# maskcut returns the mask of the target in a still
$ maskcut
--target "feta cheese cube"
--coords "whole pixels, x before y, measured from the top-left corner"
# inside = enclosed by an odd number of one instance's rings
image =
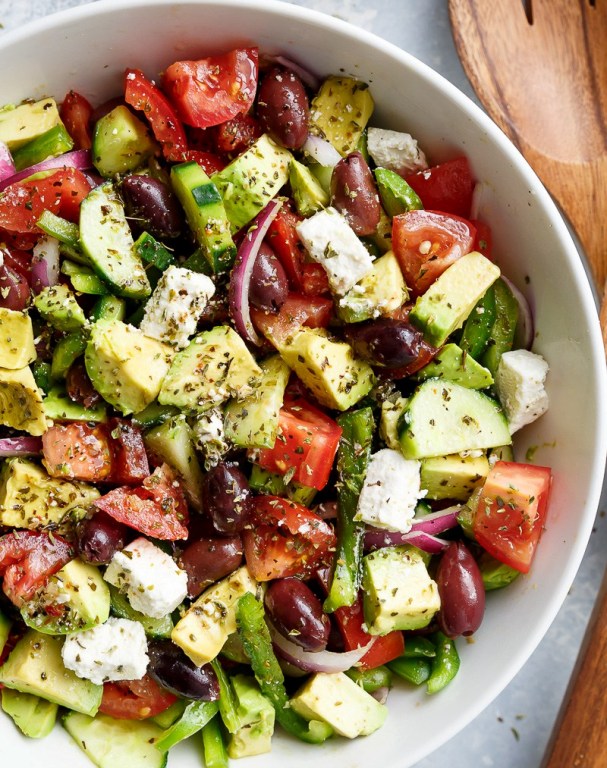
[[[511,434],[528,424],[534,421],[547,411],[549,404],[548,396],[544,386],[549,367],[545,359],[541,355],[522,349],[507,352],[502,355],[495,377],[495,383],[500,401],[507,417]]]
[[[89,680],[98,685],[108,681],[127,680],[137,680],[145,675],[149,660],[147,653],[147,641],[143,625],[139,622],[126,619],[110,617],[107,621],[88,630],[67,635],[61,651],[64,665],[78,676]]]
[[[215,286],[209,277],[182,267],[170,266],[162,275],[152,295],[146,305],[140,328],[145,335],[170,344],[178,348],[183,348],[188,345],[190,336],[195,333],[198,321],[210,298],[214,295]]]
[[[418,145],[417,141],[407,133],[378,128],[369,127],[367,137],[367,148],[376,165],[400,173],[410,173],[429,168],[425,155]]]
[[[225,435],[223,416],[222,412],[219,408],[215,408],[208,411],[198,414],[192,424],[192,429],[196,447],[205,456],[205,467],[207,470],[220,462],[222,458],[228,451],[230,447]]]
[[[104,579],[126,594],[127,598],[134,609],[152,618],[161,618],[171,612],[183,601],[187,594],[187,573],[179,568],[171,557],[147,539],[140,537],[115,554],[105,571]]]
[[[359,497],[355,520],[364,522],[374,527],[407,533],[411,528],[417,501],[427,494],[420,489],[420,476],[421,462],[417,460],[408,460],[397,450],[386,448],[377,452],[370,457],[366,477]]]
[[[373,261],[368,251],[342,215],[335,208],[327,208],[300,222],[297,226],[297,232],[311,258],[321,264],[326,269],[331,290],[338,295],[346,294],[354,285],[373,269]]]

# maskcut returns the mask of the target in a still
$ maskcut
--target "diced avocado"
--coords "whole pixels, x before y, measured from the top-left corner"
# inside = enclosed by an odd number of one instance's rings
[[[289,181],[297,210],[302,216],[308,216],[325,207],[329,204],[329,195],[313,174],[308,167],[296,160],[292,159],[289,171]]]
[[[331,188],[331,181],[333,170],[333,166],[324,166],[317,163],[311,162],[308,167],[311,173],[321,186],[326,195],[330,196]]]
[[[337,314],[345,323],[353,323],[362,321],[387,314],[401,307],[408,297],[408,291],[399,264],[394,254],[391,250],[375,260],[371,271],[364,277],[338,301]]]
[[[494,465],[496,461],[515,461],[514,453],[512,445],[508,444],[509,445],[498,446],[492,447],[489,453],[488,458],[490,466]],[[527,455],[527,461],[531,462],[531,457]]]
[[[0,611],[0,653],[1,655],[3,650],[9,637],[12,624],[11,620],[5,614]]]
[[[177,353],[163,382],[158,398],[160,403],[166,405],[174,405],[181,408],[206,410],[232,397],[240,399],[251,394],[261,371],[242,339],[231,327],[223,325],[214,327],[195,336],[186,348]]]
[[[343,157],[357,149],[362,135],[374,109],[374,102],[367,84],[353,78],[340,76],[331,76],[324,81],[319,91],[312,101],[310,111],[310,131],[318,135],[328,140]]]
[[[463,324],[481,297],[500,275],[499,267],[477,251],[473,251],[458,259],[446,269],[417,301],[409,316],[411,322],[421,329],[427,342],[436,347],[442,346],[450,334]]]
[[[89,629],[106,621],[110,610],[110,595],[108,587],[97,567],[76,558],[69,562],[55,574],[51,576],[44,586],[29,600],[21,607],[21,615],[27,625],[46,634],[65,634]],[[56,611],[59,605],[61,612]]]
[[[57,342],[53,350],[51,362],[51,378],[55,381],[66,378],[68,372],[71,367],[81,355],[85,352],[88,341],[88,334],[83,328],[65,335]]]
[[[165,768],[167,761],[167,753],[157,749],[154,742],[163,734],[162,728],[150,720],[116,719],[100,713],[95,718],[73,712],[68,712],[63,719],[63,724],[66,730],[86,755],[97,768],[134,768],[140,766],[147,768]]]
[[[107,418],[107,411],[105,403],[101,402],[92,407],[88,408],[77,402],[72,400],[62,388],[58,387],[53,387],[44,399],[43,402],[44,413],[48,419],[60,421],[72,421],[105,422]]]
[[[262,694],[254,677],[240,674],[232,677],[231,681],[235,696],[237,709],[238,729],[229,736],[227,750],[229,758],[238,758],[271,752],[271,739],[274,731],[275,717],[275,711],[272,705]]]
[[[30,628],[17,643],[6,661],[0,668],[0,682],[7,687],[31,694],[84,714],[95,715],[101,702],[103,687],[81,678],[64,666],[61,654],[63,638],[42,634]]]
[[[422,368],[414,375],[417,380],[424,380],[430,378],[438,378],[456,383],[471,389],[484,389],[493,385],[493,377],[490,371],[478,363],[474,358],[467,354],[455,343],[449,343],[444,345],[432,361]]]
[[[370,392],[375,380],[371,367],[365,362],[354,357],[353,351],[349,344],[332,340],[324,330],[303,327],[278,347],[284,360],[322,405],[344,411],[348,409]]]
[[[381,405],[381,410],[379,432],[387,447],[396,450],[400,450],[400,445],[398,429],[398,423],[400,418],[408,403],[408,398],[399,395],[384,400]]]
[[[41,466],[26,458],[12,458],[5,462],[0,472],[0,523],[5,526],[35,530],[39,530],[50,524],[58,524],[72,509],[89,504],[100,496],[99,491],[94,487],[81,482],[51,478]]]
[[[32,323],[29,314],[0,307],[0,368],[11,369],[21,369],[33,362],[37,356],[35,348]]]
[[[316,489],[301,484],[293,480],[285,484],[285,475],[270,472],[253,463],[249,479],[249,484],[252,490],[269,495],[286,497],[291,500],[309,507],[312,503],[317,493]]]
[[[434,500],[447,499],[465,501],[469,498],[474,489],[483,482],[489,471],[489,463],[486,456],[463,456],[458,453],[444,456],[421,459],[420,482],[421,489],[428,491],[425,498]]]
[[[228,216],[218,188],[195,161],[172,166],[170,175],[172,186],[184,209],[188,223],[213,272],[228,270],[233,264],[236,254],[236,247],[232,238]]]
[[[46,98],[32,103],[27,102],[13,108],[6,107],[0,111],[0,141],[6,144],[11,152],[26,144],[61,122],[57,105],[54,99]]]
[[[380,218],[376,229],[374,233],[365,239],[366,246],[372,253],[375,249],[381,253],[385,253],[392,249],[392,220],[387,214],[385,210],[381,207],[380,212]]]
[[[48,426],[43,407],[42,393],[37,385],[30,367],[26,367],[16,370],[11,370],[0,368],[0,423],[6,426],[25,431],[35,436],[43,435]]]
[[[262,373],[258,384],[252,394],[240,401],[232,401],[226,408],[224,419],[225,437],[235,445],[247,448],[270,447],[274,445],[278,431],[279,415],[283,402],[284,394],[291,370],[279,355],[274,355],[259,363]]]
[[[1,692],[2,709],[11,717],[15,724],[24,735],[30,738],[43,738],[51,732],[55,724],[58,710],[58,705],[33,695],[8,688],[3,688]]]
[[[362,578],[364,614],[369,633],[373,635],[384,635],[393,630],[415,630],[427,626],[440,607],[440,598],[437,585],[429,575],[422,553],[413,546],[404,545],[383,548],[370,553],[363,558],[363,574]]]
[[[83,201],[80,207],[80,239],[82,249],[101,278],[112,287],[112,292],[125,298],[142,299],[150,295],[151,287],[141,260],[136,252],[133,238],[127,221],[124,206],[112,183],[105,182],[92,190]]]
[[[274,142],[267,134],[263,134],[250,148],[236,158],[222,170],[211,177],[211,181],[215,184],[222,197],[226,212],[234,232],[248,224],[278,193],[281,187],[287,182],[292,156],[290,152]]]
[[[146,336],[138,329],[117,320],[100,320],[91,326],[90,338],[85,351],[85,363],[87,372],[95,388],[104,399],[124,415],[139,412],[156,399],[169,368],[173,352],[171,348],[161,342]]]
[[[142,166],[150,156],[154,154],[157,147],[146,125],[134,115],[126,105],[119,105],[98,120],[95,126],[93,138],[92,155],[93,164],[102,176],[107,177],[130,172]]]
[[[74,144],[73,140],[63,124],[59,123],[13,152],[13,160],[17,171],[20,171],[45,160],[48,158],[55,157],[69,151],[73,148]]]
[[[487,592],[506,587],[522,574],[521,572],[498,560],[485,551],[483,551],[478,560],[479,569],[481,573],[484,589]]]
[[[155,638],[169,638],[174,626],[171,616],[167,615],[161,618],[154,618],[146,615],[134,609],[131,605],[126,595],[122,593],[115,587],[110,585],[109,589],[112,614],[117,617],[137,621],[143,625],[146,635]]]
[[[60,331],[69,332],[77,330],[86,325],[86,317],[74,294],[66,284],[58,284],[53,286],[45,287],[35,296],[33,304],[45,321]]]
[[[176,625],[170,637],[198,667],[213,660],[218,655],[229,635],[236,631],[236,606],[239,598],[247,592],[256,593],[257,583],[251,576],[245,565],[207,589],[190,607],[184,616]]]
[[[466,451],[490,448],[497,445],[505,445],[511,442],[507,419],[498,403],[484,393],[439,379],[428,379],[415,390],[399,422],[399,435],[401,451],[407,459],[441,456]]]
[[[320,720],[329,724],[337,734],[347,738],[353,738],[371,734],[383,725],[387,716],[388,709],[342,672],[336,673],[317,673],[311,676],[289,701],[290,707],[307,720]]]
[[[374,170],[375,178],[380,195],[382,205],[389,217],[392,217],[413,210],[418,210],[423,208],[422,201],[413,189],[399,174],[392,170],[385,168],[379,167]]]

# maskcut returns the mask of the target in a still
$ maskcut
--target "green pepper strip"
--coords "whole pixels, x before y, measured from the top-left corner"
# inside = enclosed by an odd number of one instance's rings
[[[332,735],[332,729],[327,723],[315,720],[309,722],[288,706],[289,700],[284,684],[284,676],[272,648],[272,642],[264,617],[263,605],[250,593],[245,593],[238,601],[236,609],[237,627],[246,653],[250,660],[251,666],[262,693],[271,703],[275,710],[277,720],[283,728],[303,741],[316,744],[322,743]]]
[[[465,352],[475,359],[479,358],[486,348],[489,340],[492,328],[496,319],[496,299],[494,286],[491,286],[479,300],[466,321],[464,325],[459,345]]]
[[[427,692],[432,695],[445,687],[456,675],[460,666],[460,661],[454,640],[445,636],[442,632],[437,632],[432,636],[436,646],[436,655],[431,664],[431,674],[427,681]]]
[[[415,685],[420,685],[428,680],[431,675],[431,664],[427,659],[419,658],[406,658],[402,656],[388,663],[389,669],[403,679]]]
[[[187,705],[181,717],[158,738],[154,741],[155,748],[164,753],[181,741],[189,737],[203,728],[218,712],[218,703],[215,701],[193,701]]]
[[[337,541],[331,585],[323,607],[326,612],[330,613],[343,606],[351,606],[356,601],[360,584],[364,525],[354,520],[360,493],[365,479],[375,425],[371,408],[365,407],[338,417],[337,421],[343,430],[338,449],[337,464],[339,478],[338,491]]]
[[[345,672],[346,675],[361,687],[365,692],[372,694],[382,688],[392,688],[392,671],[386,666],[382,665],[371,669],[362,669],[353,667]]]
[[[230,733],[234,733],[240,728],[240,722],[237,713],[237,706],[233,689],[231,683],[220,662],[216,658],[211,663],[217,677],[220,689],[219,706],[219,711],[224,724]]]
[[[428,638],[420,636],[407,636],[403,658],[426,658],[430,659],[436,657],[436,649],[433,643]]]
[[[496,311],[495,318],[484,353],[479,361],[495,376],[499,362],[503,353],[512,349],[518,320],[518,305],[511,291],[502,279],[498,278],[493,286],[495,294]]]
[[[222,731],[220,718],[214,717],[202,728],[202,735],[204,758],[204,763],[207,768],[228,768],[228,757]]]

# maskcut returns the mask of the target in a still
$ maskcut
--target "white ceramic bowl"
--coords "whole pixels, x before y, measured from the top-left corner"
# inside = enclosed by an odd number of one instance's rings
[[[241,762],[252,768],[317,768],[387,766],[406,768],[430,753],[472,720],[513,678],[542,638],[565,597],[580,563],[593,523],[604,472],[607,429],[604,404],[607,391],[604,359],[593,297],[576,250],[553,203],[521,156],[478,108],[440,76],[391,44],[328,16],[271,1],[104,0],[44,19],[7,35],[0,42],[3,103],[49,94],[60,98],[72,87],[96,103],[120,92],[124,67],[138,67],[153,77],[172,61],[222,51],[237,45],[256,43],[266,52],[287,54],[322,75],[344,71],[370,83],[377,106],[373,124],[410,131],[435,162],[463,151],[470,157],[476,177],[489,185],[482,213],[493,229],[497,259],[507,275],[532,297],[536,308],[537,348],[551,364],[548,382],[550,412],[516,438],[517,457],[523,461],[528,446],[537,446],[535,462],[552,466],[555,479],[547,525],[531,573],[506,590],[489,596],[485,620],[472,645],[460,641],[461,671],[453,683],[436,697],[402,688],[390,693],[388,723],[374,735],[350,742],[339,738],[321,747],[311,747],[277,734],[272,753]],[[8,719],[0,721],[3,762],[60,768],[90,765],[60,727],[42,743],[21,739]],[[202,759],[195,744],[181,744],[169,757],[173,768],[199,768]]]

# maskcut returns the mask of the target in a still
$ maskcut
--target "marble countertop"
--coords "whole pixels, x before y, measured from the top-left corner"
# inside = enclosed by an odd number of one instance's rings
[[[581,567],[561,610],[541,643],[525,666],[496,700],[467,727],[440,749],[418,764],[418,768],[539,768],[596,596],[607,558],[607,527],[603,511],[607,504],[607,497],[604,492],[594,529]],[[477,100],[457,58],[451,34],[446,0],[290,0],[295,4],[328,13],[357,25],[386,39],[412,54],[446,77],[471,98]],[[88,1],[82,0],[0,0],[0,23],[3,30],[13,29],[31,20]]]

